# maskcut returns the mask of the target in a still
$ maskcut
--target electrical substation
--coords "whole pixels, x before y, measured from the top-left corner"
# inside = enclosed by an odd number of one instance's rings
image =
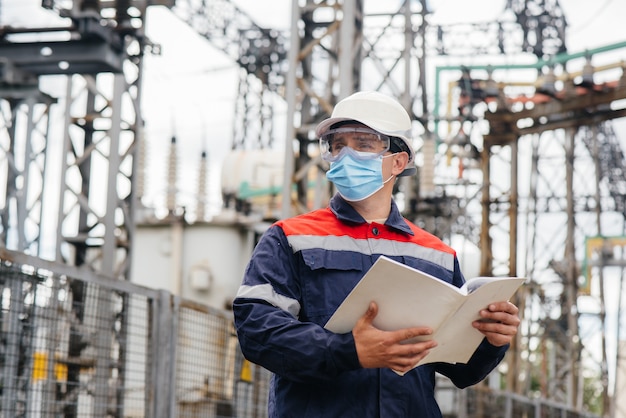
[[[412,118],[417,175],[397,182],[396,199],[405,217],[456,248],[465,276],[518,276],[528,278],[515,300],[523,323],[502,364],[481,384],[459,391],[441,376],[435,393],[446,418],[626,418],[626,338],[624,327],[626,259],[626,30],[606,28],[624,35],[611,43],[583,49],[570,42],[566,0],[494,0],[501,9],[494,21],[437,23],[429,0],[292,0],[285,29],[264,26],[236,0],[37,0],[28,8],[23,0],[0,0],[0,417],[266,417],[269,372],[245,360],[238,347],[230,309],[254,245],[267,227],[277,220],[326,206],[334,191],[324,175],[329,166],[320,157],[314,130],[339,100],[358,90],[377,90],[398,98]],[[227,154],[213,159],[216,138],[201,138],[205,147],[189,162],[183,145],[190,140],[174,131],[160,133],[169,142],[166,161],[153,161],[155,139],[144,110],[146,62],[168,52],[146,34],[151,9],[164,9],[233,63],[239,81],[232,108],[233,126]],[[181,204],[180,173],[189,164],[195,167],[191,197]],[[46,24],[33,23],[23,15],[33,8],[49,17]],[[157,182],[161,200],[147,198],[149,186]],[[209,174],[220,174],[218,193],[210,185]]]

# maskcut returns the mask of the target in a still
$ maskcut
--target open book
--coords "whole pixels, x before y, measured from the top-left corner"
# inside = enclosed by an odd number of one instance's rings
[[[385,257],[381,256],[364,276],[342,303],[326,324],[325,328],[336,333],[345,333],[350,332],[358,320],[366,311],[371,301],[378,303],[378,314],[372,323],[378,328],[389,331],[416,326],[429,326],[434,330],[432,335],[417,338],[437,340],[438,344],[418,365],[435,362],[466,363],[485,336],[471,326],[472,322],[480,318],[479,311],[487,307],[490,303],[508,300],[524,282],[525,278],[495,277],[479,277],[467,280],[463,287],[458,288],[433,276]]]

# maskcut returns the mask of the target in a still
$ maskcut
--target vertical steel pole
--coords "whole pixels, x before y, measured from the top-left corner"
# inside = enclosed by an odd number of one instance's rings
[[[290,46],[288,54],[289,69],[286,78],[286,90],[285,94],[287,102],[286,133],[284,156],[284,172],[282,196],[281,218],[288,218],[291,214],[291,193],[293,181],[294,165],[293,142],[296,136],[296,130],[294,124],[294,119],[296,111],[296,73],[298,66],[298,56],[300,45],[298,25],[300,14],[300,9],[298,0],[292,0]]]
[[[577,315],[575,310],[577,293],[577,272],[575,248],[575,230],[576,226],[574,194],[574,160],[575,150],[574,129],[565,129],[565,148],[566,206],[567,226],[564,259],[566,268],[565,277],[565,305],[563,309],[567,319],[567,354],[569,372],[567,379],[567,402],[569,407],[575,407],[578,403],[578,382],[577,378],[578,370],[579,349]]]
[[[354,85],[353,72],[355,64],[354,49],[355,19],[356,7],[355,0],[344,0],[342,9],[343,15],[339,35],[339,54],[338,58],[339,76],[339,84],[340,94],[338,98],[342,99],[348,96],[354,92]]]

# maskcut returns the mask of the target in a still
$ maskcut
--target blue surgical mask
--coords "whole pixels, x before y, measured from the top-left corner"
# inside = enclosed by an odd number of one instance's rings
[[[361,201],[371,196],[382,188],[393,176],[386,180],[383,180],[382,173],[382,168],[383,156],[360,152],[354,150],[348,147],[344,147],[341,151],[338,159],[332,163],[329,171],[327,171],[326,176],[329,181],[333,182],[341,196],[348,201]]]

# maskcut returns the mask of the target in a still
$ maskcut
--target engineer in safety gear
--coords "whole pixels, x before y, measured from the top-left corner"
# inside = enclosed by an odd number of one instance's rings
[[[413,337],[430,335],[433,331],[424,326],[385,332],[372,325],[379,308],[372,302],[350,333],[336,334],[325,329],[324,325],[365,273],[381,255],[419,269],[455,286],[462,286],[464,280],[455,251],[440,240],[402,217],[391,194],[397,177],[415,173],[414,154],[411,142],[411,120],[405,109],[396,101],[378,92],[358,92],[336,104],[331,116],[316,127],[322,158],[331,164],[326,176],[338,188],[328,207],[276,222],[263,234],[252,255],[233,306],[237,334],[244,357],[272,372],[268,403],[269,417],[357,417],[402,417],[441,418],[442,414],[435,398],[435,372],[445,375],[460,389],[480,382],[499,364],[519,327],[518,308],[508,301],[494,303],[479,312],[485,320],[472,325],[486,336],[467,364],[429,363],[414,367],[438,342],[431,339],[409,342]]]

